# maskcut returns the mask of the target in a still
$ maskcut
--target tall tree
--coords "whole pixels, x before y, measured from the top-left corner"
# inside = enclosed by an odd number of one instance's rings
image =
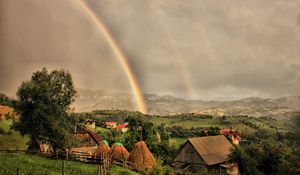
[[[19,88],[17,94],[18,99],[15,106],[16,110],[20,115],[20,121],[15,124],[15,128],[19,130],[23,135],[28,134],[32,140],[36,140],[49,143],[55,148],[64,148],[66,137],[68,133],[68,129],[70,126],[68,122],[68,112],[70,109],[70,105],[73,101],[76,93],[70,73],[64,70],[54,70],[49,73],[45,67],[41,70],[34,73],[29,81],[24,81]]]

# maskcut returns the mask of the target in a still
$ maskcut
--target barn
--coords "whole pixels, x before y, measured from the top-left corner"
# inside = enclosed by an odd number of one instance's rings
[[[206,173],[211,174],[223,174],[238,175],[238,169],[236,164],[232,164],[228,163],[228,155],[233,148],[234,148],[224,135],[220,135],[216,136],[212,136],[193,138],[189,138],[182,146],[177,156],[174,160],[174,164],[177,174],[187,174],[191,173],[204,174]]]
[[[92,155],[95,151],[102,141],[102,138],[100,137],[95,133],[86,128],[76,124],[75,129],[73,134],[73,138],[77,140],[79,143],[76,144],[76,147],[69,148],[71,152],[88,154]]]

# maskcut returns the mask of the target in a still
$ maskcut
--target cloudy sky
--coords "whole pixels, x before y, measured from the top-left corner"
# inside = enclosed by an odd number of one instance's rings
[[[140,84],[142,91],[146,93],[167,94],[188,98],[208,100],[229,100],[255,96],[272,98],[291,95],[300,95],[300,1],[272,0],[228,0],[224,1],[214,0],[154,0],[150,1],[132,0],[88,0],[90,6],[106,25],[119,45],[127,56]],[[23,0],[1,0],[0,8],[0,91],[13,96],[22,81],[30,79],[31,73],[44,67],[49,69],[62,68],[69,70],[73,76],[77,88],[99,89],[130,92],[130,86],[125,73],[106,40],[89,18],[77,0]]]

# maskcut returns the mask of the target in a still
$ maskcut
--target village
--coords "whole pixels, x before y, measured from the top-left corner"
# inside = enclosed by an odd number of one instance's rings
[[[101,127],[114,131],[118,131],[123,134],[129,131],[129,127],[130,123],[118,123],[114,121],[109,121],[103,122],[101,126],[96,126],[96,121],[91,120],[87,120],[83,123],[74,126],[73,136],[78,142],[76,146],[65,150],[67,156],[76,155],[76,160],[85,162],[91,160],[101,160],[103,166],[101,171],[106,172],[110,165],[113,164],[124,166],[139,172],[150,172],[157,162],[155,157],[148,148],[146,143],[141,140],[135,143],[132,150],[128,151],[121,142],[116,142],[109,145],[108,141],[101,137],[92,130]],[[207,131],[203,132],[208,134],[207,136],[192,138],[187,138],[187,141],[181,145],[176,155],[170,165],[172,166],[174,170],[171,174],[202,174],[235,175],[239,174],[237,162],[230,162],[228,156],[234,148],[234,145],[239,145],[240,138],[238,131],[229,128],[219,129],[219,134],[214,136],[209,136]],[[41,154],[48,154],[54,151],[53,150],[50,145],[37,141],[35,142],[29,141],[29,152],[38,152]]]

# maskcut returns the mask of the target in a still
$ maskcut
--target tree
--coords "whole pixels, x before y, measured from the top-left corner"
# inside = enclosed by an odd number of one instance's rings
[[[2,93],[0,93],[0,105],[5,105],[6,106],[13,107],[13,103],[14,103],[13,99],[10,99],[9,97]]]
[[[70,105],[74,100],[76,92],[73,83],[72,78],[70,73],[63,70],[54,70],[49,73],[45,67],[41,70],[34,73],[29,81],[24,81],[18,89],[17,94],[18,99],[15,105],[15,109],[20,115],[20,121],[15,124],[15,128],[21,132],[21,134],[28,134],[32,140],[49,143],[53,146],[54,149],[63,148],[65,145],[66,138],[70,128],[68,111],[70,110]]]
[[[238,163],[238,167],[241,174],[244,175],[248,175],[257,174],[256,165],[256,164],[255,160],[245,153],[243,149],[239,147],[235,147],[235,149],[233,149],[229,155],[230,162],[234,162]]]
[[[143,120],[143,118],[141,116],[137,115],[132,115],[134,116],[129,116],[124,120],[129,123],[129,132],[128,136],[125,140],[127,148],[130,150],[131,150],[136,142],[143,140],[145,141],[149,149],[152,151],[155,146],[158,142],[157,133],[157,131],[153,124],[153,123]]]

